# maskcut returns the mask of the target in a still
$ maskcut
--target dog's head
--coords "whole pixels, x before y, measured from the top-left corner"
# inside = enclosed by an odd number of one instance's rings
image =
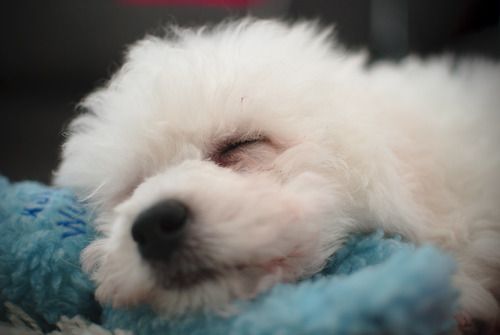
[[[133,46],[128,53],[125,64],[107,85],[89,96],[81,105],[87,110],[72,123],[69,138],[64,147],[62,163],[55,177],[56,184],[72,187],[96,206],[99,215],[97,221],[102,237],[88,247],[83,256],[84,264],[98,284],[97,297],[117,305],[147,303],[167,313],[178,313],[198,307],[224,308],[231,299],[250,297],[279,281],[292,281],[318,271],[327,258],[338,245],[349,220],[344,211],[353,194],[347,190],[352,174],[345,161],[351,158],[339,139],[351,131],[342,114],[331,113],[337,108],[346,109],[335,97],[342,94],[342,81],[353,73],[362,60],[343,59],[343,55],[332,51],[329,31],[322,31],[309,24],[286,25],[270,21],[247,21],[226,24],[207,30],[175,30],[169,38],[149,37]]]

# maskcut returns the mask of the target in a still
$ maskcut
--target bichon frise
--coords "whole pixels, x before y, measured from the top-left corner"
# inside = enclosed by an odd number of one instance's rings
[[[96,206],[102,238],[92,243],[83,254],[84,265],[97,283],[97,297],[116,306],[146,303],[165,313],[176,314],[199,308],[225,310],[234,298],[249,298],[280,281],[293,281],[318,271],[351,232],[379,229],[398,233],[416,243],[432,242],[455,256],[460,266],[455,281],[462,292],[463,311],[483,321],[497,318],[500,281],[500,66],[479,60],[457,63],[445,58],[424,62],[412,58],[398,65],[384,64],[366,67],[364,54],[350,54],[335,43],[329,30],[320,29],[313,23],[288,24],[247,19],[196,30],[173,28],[166,37],[148,37],[129,48],[124,65],[105,87],[97,90],[82,102],[85,112],[73,121],[54,183],[73,188]]]

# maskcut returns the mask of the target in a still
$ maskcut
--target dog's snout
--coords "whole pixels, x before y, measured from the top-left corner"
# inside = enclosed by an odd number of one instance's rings
[[[188,209],[182,202],[170,199],[162,201],[154,205],[140,213],[133,224],[131,232],[134,240],[137,244],[142,257],[148,260],[167,261],[172,254],[179,245],[183,236],[188,216]]]

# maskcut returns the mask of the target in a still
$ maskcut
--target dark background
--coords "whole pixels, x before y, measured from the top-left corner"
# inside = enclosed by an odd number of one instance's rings
[[[64,127],[73,116],[76,103],[94,87],[100,85],[119,65],[126,45],[149,33],[159,33],[165,24],[197,25],[249,14],[260,17],[301,18],[320,18],[323,23],[335,23],[340,40],[353,49],[364,48],[369,50],[373,60],[397,60],[410,53],[417,53],[425,57],[444,52],[460,55],[473,55],[500,59],[500,0],[309,0],[295,1],[291,0],[249,1],[247,6],[237,7],[226,6],[164,5],[139,6],[111,0],[20,0],[3,2],[0,6],[0,144],[0,173],[14,180],[31,179],[47,182],[57,164]]]

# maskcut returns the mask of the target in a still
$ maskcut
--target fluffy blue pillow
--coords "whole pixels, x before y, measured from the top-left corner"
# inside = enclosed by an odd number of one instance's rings
[[[455,267],[453,260],[435,248],[428,246],[417,248],[395,236],[386,236],[380,231],[367,234],[354,235],[347,239],[343,248],[333,255],[321,273],[295,284],[280,284],[253,300],[237,302],[238,312],[233,315],[224,317],[208,313],[193,313],[181,318],[165,319],[156,315],[146,306],[125,310],[113,309],[108,306],[100,306],[93,298],[94,286],[80,268],[79,253],[96,235],[89,224],[92,220],[92,211],[77,200],[69,190],[51,188],[34,182],[11,183],[0,176],[0,318],[6,315],[5,302],[21,307],[45,332],[51,330],[62,316],[80,316],[109,329],[127,329],[139,334],[232,334],[236,335],[303,334],[443,334],[453,331],[455,324],[453,317],[457,306],[457,293],[450,281]]]

